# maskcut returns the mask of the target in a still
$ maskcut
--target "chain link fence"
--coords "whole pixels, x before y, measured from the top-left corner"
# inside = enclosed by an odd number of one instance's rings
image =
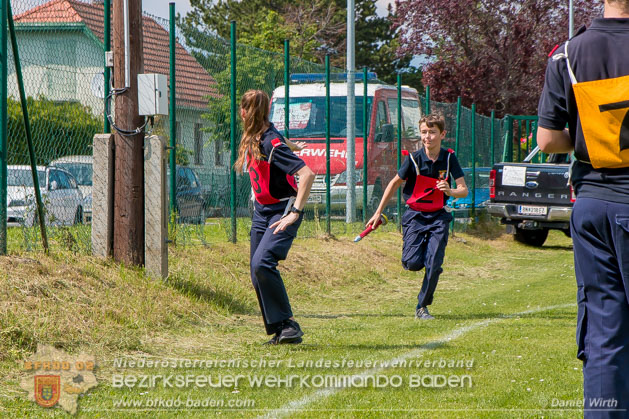
[[[20,75],[26,100],[35,157],[36,170],[50,246],[60,246],[76,251],[89,252],[90,246],[92,136],[103,130],[104,88],[102,35],[103,9],[75,1],[46,3],[34,0],[19,0],[11,2],[17,51],[9,44],[8,48],[7,207],[7,246],[9,251],[23,249],[29,250],[41,248],[42,244],[35,202],[34,180],[27,143],[27,134],[20,99]],[[82,16],[80,23],[75,19],[76,15]],[[16,71],[16,64],[21,67],[21,72]],[[66,5],[76,8],[76,13]]]
[[[298,153],[317,174],[299,235],[311,237],[359,233],[377,205],[387,184],[397,171],[397,152],[401,148],[413,151],[422,146],[416,121],[428,110],[445,115],[447,135],[443,147],[455,149],[473,196],[451,204],[458,218],[467,223],[488,196],[488,172],[495,161],[522,159],[534,146],[535,120],[524,123],[511,117],[500,119],[480,115],[459,104],[434,102],[408,87],[388,86],[369,76],[366,86],[361,73],[357,71],[355,127],[356,145],[356,210],[353,223],[346,222],[347,167],[346,140],[347,83],[342,69],[330,68],[330,114],[326,117],[326,66],[283,54],[236,44],[236,77],[232,74],[230,40],[194,28],[176,29],[175,50],[169,49],[169,19],[143,15],[144,72],[169,74],[169,56],[175,55],[176,114],[157,117],[147,130],[168,139],[175,132],[176,174],[176,210],[168,233],[176,246],[205,245],[228,240],[248,240],[252,203],[251,185],[247,174],[232,173],[231,126],[231,88],[235,87],[237,104],[245,90],[262,89],[272,97],[271,119],[281,132],[286,132],[286,111],[288,107],[288,137],[294,142],[305,142],[305,148]],[[50,245],[90,253],[92,142],[93,135],[104,130],[104,14],[102,1],[64,0],[19,0],[12,2],[17,42],[38,173]],[[9,45],[8,120],[8,251],[40,249],[42,245],[34,202],[35,195],[13,51]],[[395,219],[400,218],[394,201],[386,212]],[[231,175],[236,175],[235,199],[232,203]],[[237,116],[235,138],[241,138],[241,120]],[[330,184],[326,183],[326,165],[330,163]],[[383,228],[396,229],[395,222]],[[330,139],[325,141],[329,123]],[[285,87],[288,76],[288,102]]]

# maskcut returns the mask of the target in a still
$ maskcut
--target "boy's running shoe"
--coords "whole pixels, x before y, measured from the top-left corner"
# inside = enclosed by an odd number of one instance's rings
[[[435,317],[431,315],[428,310],[427,307],[421,307],[417,309],[416,308],[415,317],[416,319],[425,320],[431,320]]]

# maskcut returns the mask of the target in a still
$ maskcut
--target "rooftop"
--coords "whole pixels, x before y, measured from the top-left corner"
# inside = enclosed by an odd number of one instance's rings
[[[102,2],[94,3],[88,3],[77,0],[51,0],[46,3],[14,16],[15,24],[42,23],[84,23],[87,27],[100,41],[104,43],[104,8]],[[216,82],[210,75],[180,43],[176,42],[175,52],[176,72],[176,98],[178,106],[202,109],[207,107],[208,97],[219,97],[216,86]],[[169,33],[153,19],[147,16],[143,16],[143,44],[144,72],[164,74],[169,78]]]

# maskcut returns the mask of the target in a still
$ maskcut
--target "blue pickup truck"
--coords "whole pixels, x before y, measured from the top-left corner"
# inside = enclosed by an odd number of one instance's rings
[[[566,154],[549,155],[547,162],[538,164],[529,163],[534,155],[535,150],[521,163],[501,163],[494,165],[490,173],[489,183],[490,189],[490,200],[486,207],[490,215],[500,218],[502,223],[507,225],[507,231],[514,233],[517,241],[533,246],[542,246],[548,235],[549,230],[554,229],[563,231],[566,235],[570,235],[569,224],[574,198],[569,178],[570,168],[570,156]]]

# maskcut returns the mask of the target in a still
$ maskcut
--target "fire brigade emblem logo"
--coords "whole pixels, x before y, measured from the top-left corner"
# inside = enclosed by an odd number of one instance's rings
[[[25,375],[21,381],[20,387],[28,392],[28,399],[45,408],[60,408],[71,414],[77,413],[79,397],[98,384],[94,372],[97,365],[94,356],[84,354],[72,355],[48,345],[38,345],[37,352],[23,362],[23,368]]]
[[[43,407],[53,407],[59,401],[60,393],[60,375],[38,375],[34,377],[35,395],[35,400],[37,404]]]

